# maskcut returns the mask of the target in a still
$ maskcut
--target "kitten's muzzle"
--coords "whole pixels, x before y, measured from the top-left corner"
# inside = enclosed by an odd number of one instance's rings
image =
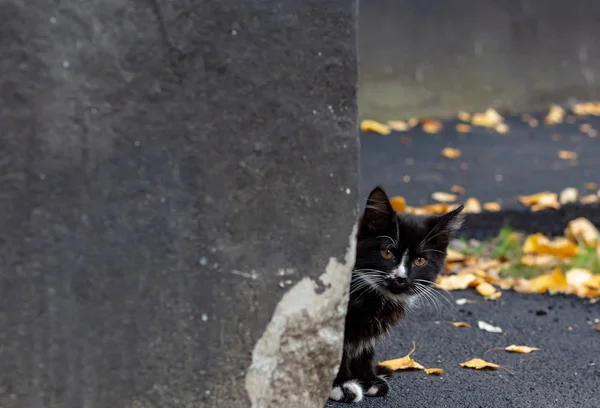
[[[410,290],[410,285],[406,278],[395,278],[387,282],[387,289],[393,294],[401,294],[406,292]]]

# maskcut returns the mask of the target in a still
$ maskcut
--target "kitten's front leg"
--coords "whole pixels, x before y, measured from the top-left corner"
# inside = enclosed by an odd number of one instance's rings
[[[391,377],[391,372],[381,367],[374,367],[374,349],[365,349],[358,358],[352,361],[351,366],[351,370],[354,377],[359,379],[362,383],[365,391],[365,396],[380,397],[387,395],[389,391],[389,386],[387,379]]]
[[[352,379],[352,373],[350,369],[351,363],[345,347],[344,349],[343,356],[338,373],[334,381],[332,389],[329,398],[336,401],[348,403],[357,402],[361,401],[363,397],[363,391],[360,385],[356,380]]]

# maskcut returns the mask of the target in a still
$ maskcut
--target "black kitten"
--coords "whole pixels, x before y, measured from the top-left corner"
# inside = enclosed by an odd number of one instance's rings
[[[420,292],[432,285],[444,264],[449,241],[459,229],[463,221],[462,206],[444,215],[427,217],[395,213],[383,188],[378,187],[371,192],[361,219],[357,236],[356,263],[352,274],[349,303],[345,324],[345,336],[342,361],[330,395],[330,399],[345,402],[359,402],[364,396],[385,396],[389,389],[387,379],[392,373],[382,368],[374,366],[374,349],[376,340],[391,330],[415,301]]]

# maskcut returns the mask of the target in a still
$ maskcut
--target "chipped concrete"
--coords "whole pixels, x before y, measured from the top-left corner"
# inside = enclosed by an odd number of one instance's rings
[[[343,342],[343,330],[348,298],[348,289],[355,258],[357,225],[355,225],[350,236],[348,249],[342,262],[331,256],[324,274],[319,277],[327,289],[317,294],[317,282],[307,277],[302,279],[282,297],[265,331],[254,348],[251,365],[246,376],[245,386],[252,403],[252,408],[284,407],[289,408],[301,408],[322,407],[326,401],[330,386],[340,362]]]

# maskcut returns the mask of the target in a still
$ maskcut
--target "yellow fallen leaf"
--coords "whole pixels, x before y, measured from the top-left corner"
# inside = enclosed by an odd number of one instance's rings
[[[476,289],[477,293],[484,297],[488,297],[494,295],[497,291],[497,290],[494,286],[487,282],[483,282],[478,285],[477,285]]]
[[[526,206],[542,206],[549,207],[560,206],[558,202],[558,196],[556,193],[547,191],[542,192],[530,195],[522,195],[518,197],[519,201]]]
[[[529,353],[540,350],[539,348],[526,346],[510,345],[503,349],[510,352],[529,354],[527,353]]]
[[[556,267],[552,273],[542,275],[533,279],[529,280],[529,288],[527,288],[525,293],[542,293],[547,291],[551,293],[562,292],[568,290],[568,286],[567,282],[566,277],[562,272],[559,267]]]
[[[475,358],[470,360],[463,363],[459,363],[460,367],[470,368],[479,370],[488,369],[494,370],[499,368],[503,369],[512,374],[508,369],[497,364],[486,361],[482,359]]]
[[[455,327],[470,327],[470,324],[469,324],[465,322],[449,322]]]
[[[483,208],[487,211],[492,212],[496,212],[501,210],[501,207],[499,203],[495,202],[487,202],[483,204]]]
[[[564,109],[560,106],[555,104],[552,104],[546,117],[545,118],[545,123],[549,125],[552,125],[562,123],[564,119],[566,113]]]
[[[592,204],[597,203],[600,201],[600,197],[598,195],[594,194],[589,194],[591,195],[587,195],[580,198],[580,203],[585,204]]]
[[[577,153],[572,151],[560,150],[558,154],[558,156],[560,159],[567,160],[577,159]]]
[[[457,251],[450,248],[448,248],[447,251],[446,261],[449,262],[461,262],[465,260],[466,256],[463,254]]]
[[[477,279],[475,275],[471,273],[461,273],[454,275],[445,276],[439,275],[437,281],[437,287],[446,290],[450,291],[457,290],[463,290],[469,287],[469,285]]]
[[[411,127],[407,122],[399,120],[391,120],[387,122],[387,125],[392,129],[396,131],[401,132],[407,131],[411,129]]]
[[[576,255],[579,250],[577,246],[567,238],[559,237],[551,241],[541,233],[537,233],[527,237],[523,246],[523,252],[537,254],[541,255],[546,254],[553,255],[563,259],[566,258],[570,258]]]
[[[600,331],[600,324],[599,324],[595,326],[595,330]]]
[[[597,136],[597,132],[590,124],[586,123],[583,124],[579,126],[579,130],[583,133],[591,137],[595,137]]]
[[[499,123],[495,125],[494,128],[498,133],[505,134],[510,130],[509,126],[505,123]]]
[[[397,212],[405,212],[406,208],[406,201],[403,197],[399,196],[395,196],[390,199],[390,205],[391,203],[393,209]]]
[[[411,351],[405,356],[400,358],[389,360],[377,363],[378,366],[385,367],[390,369],[394,371],[400,370],[413,369],[418,369],[423,370],[425,367],[418,363],[410,357],[412,353],[416,350],[416,344],[417,343],[413,342],[413,347]]]
[[[579,217],[569,222],[565,230],[565,236],[580,244],[584,244],[589,247],[594,247],[599,241],[600,231],[587,219],[583,217]]]
[[[467,199],[464,204],[464,210],[462,210],[466,213],[480,213],[481,211],[481,205],[478,199],[472,197],[468,199]]]
[[[366,132],[373,132],[378,133],[383,135],[387,135],[391,133],[391,129],[390,126],[384,124],[373,120],[363,120],[360,125],[361,131]]]
[[[460,157],[462,153],[459,149],[451,148],[452,147],[447,147],[442,150],[442,155],[447,158],[452,159],[454,159]]]
[[[465,191],[466,190],[462,187],[457,185],[453,185],[450,190],[454,193],[457,194],[463,194]]]
[[[423,215],[438,214],[444,214],[448,212],[449,211],[449,207],[447,203],[436,203],[438,204],[433,204],[425,206],[421,208],[422,212]]]
[[[424,372],[429,375],[442,375],[444,370],[441,368],[426,368],[425,370],[424,368]]]
[[[460,111],[457,116],[459,120],[460,120],[464,122],[468,122],[470,120],[471,116],[468,112]]]
[[[573,288],[582,288],[586,287],[588,283],[593,279],[593,275],[591,270],[580,268],[572,268],[566,272],[565,276],[567,285]]]
[[[442,192],[435,192],[432,194],[432,198],[436,201],[443,203],[449,203],[454,202],[457,200],[457,196],[454,194]]]
[[[581,103],[574,104],[571,108],[572,112],[577,115],[583,116],[588,115],[600,115],[600,103],[590,102],[585,102]]]
[[[590,182],[588,182],[584,184],[584,188],[588,190],[594,190],[598,189],[598,185],[596,183]]]
[[[528,266],[545,267],[554,267],[559,261],[552,255],[546,254],[542,255],[528,254],[524,254],[520,260],[521,264]]]
[[[570,188],[565,188],[565,189],[561,191],[559,198],[559,203],[563,205],[569,203],[574,203],[577,201],[579,194],[577,189],[572,187]]]
[[[460,133],[467,133],[471,132],[472,128],[471,125],[464,123],[458,123],[455,127],[456,131]]]
[[[443,128],[442,122],[438,120],[430,119],[423,119],[421,122],[422,129],[424,132],[432,134],[437,133]]]
[[[499,124],[503,122],[503,118],[495,109],[489,108],[483,113],[476,113],[471,116],[471,123],[476,126],[480,126],[484,127],[495,128]]]

